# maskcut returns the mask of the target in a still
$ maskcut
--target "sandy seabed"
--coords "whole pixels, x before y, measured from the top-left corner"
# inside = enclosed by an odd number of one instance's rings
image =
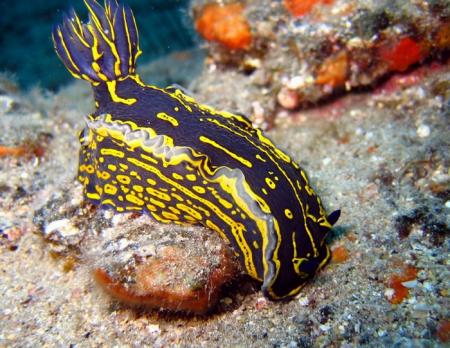
[[[87,85],[77,82],[55,95],[36,90],[26,94],[12,90],[10,82],[3,80],[1,87],[0,122],[2,126],[2,144],[8,146],[26,144],[45,147],[44,155],[6,156],[0,158],[0,273],[0,347],[56,346],[87,347],[109,346],[126,347],[156,346],[259,347],[351,347],[355,346],[436,347],[447,345],[438,338],[448,334],[449,318],[449,285],[448,230],[450,205],[449,196],[449,82],[450,74],[447,66],[436,71],[432,69],[414,83],[403,85],[394,78],[374,92],[347,96],[316,109],[292,113],[289,117],[276,119],[277,126],[267,135],[303,166],[328,210],[342,209],[341,217],[330,240],[332,248],[345,248],[350,256],[342,262],[332,262],[312,280],[296,298],[287,302],[265,301],[257,286],[245,279],[234,283],[224,291],[217,310],[208,316],[183,315],[129,307],[117,303],[99,290],[89,273],[96,253],[73,258],[71,252],[55,254],[55,248],[69,247],[51,245],[43,238],[37,212],[50,200],[60,196],[61,205],[53,208],[69,220],[73,218],[64,207],[81,204],[81,189],[75,180],[78,148],[77,131],[83,127],[83,116],[91,110],[92,100]],[[414,267],[416,275],[402,284],[409,294],[397,304],[392,303],[398,289],[391,287],[392,276],[403,272],[406,267]],[[224,82],[223,94],[239,100]],[[156,229],[172,229],[176,227],[154,224]],[[205,103],[200,89],[197,93],[198,100]]]

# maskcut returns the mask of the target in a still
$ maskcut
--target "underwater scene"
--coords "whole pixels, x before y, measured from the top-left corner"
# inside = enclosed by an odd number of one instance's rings
[[[446,347],[450,344],[449,258],[450,192],[450,0],[51,0],[19,1],[0,3],[0,122],[3,131],[0,140],[0,347],[68,346],[73,347]]]

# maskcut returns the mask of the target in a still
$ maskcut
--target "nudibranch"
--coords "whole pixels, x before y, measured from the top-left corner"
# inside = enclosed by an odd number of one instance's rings
[[[324,239],[339,216],[340,210],[327,215],[319,198],[311,187],[304,171],[244,116],[223,111],[201,104],[175,87],[161,88],[144,84],[135,70],[137,57],[141,54],[136,23],[131,8],[112,0],[105,0],[104,8],[94,0],[83,0],[89,12],[89,20],[84,24],[73,10],[53,32],[54,49],[72,76],[91,82],[94,91],[96,110],[86,118],[86,126],[79,135],[80,145],[78,180],[83,184],[85,199],[98,206],[111,208],[117,212],[145,212],[162,223],[189,224],[201,224],[218,233],[222,239],[232,247],[246,273],[261,282],[264,295],[271,299],[284,299],[296,295],[308,280],[327,263],[331,255]]]

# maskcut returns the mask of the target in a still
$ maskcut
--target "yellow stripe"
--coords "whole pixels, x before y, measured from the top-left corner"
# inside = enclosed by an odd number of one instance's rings
[[[255,265],[253,261],[253,255],[243,235],[243,230],[236,229],[236,222],[230,217],[224,213],[213,203],[198,196],[187,188],[181,185],[177,182],[163,175],[159,169],[142,162],[135,158],[127,158],[127,161],[148,171],[156,175],[164,182],[171,186],[176,188],[187,196],[200,202],[206,206],[228,225],[229,225],[232,232],[238,245],[241,250],[244,257],[245,266],[248,274],[256,279],[260,279],[257,273]]]
[[[124,152],[119,150],[112,149],[106,148],[102,148],[101,150],[100,148],[100,153],[105,156],[108,155],[120,158],[124,158],[125,156]]]
[[[117,95],[116,88],[117,81],[115,80],[111,81],[107,81],[107,85],[108,91],[111,97],[111,98],[114,102],[121,103],[128,105],[130,105],[134,104],[137,100],[136,98],[123,98]]]
[[[123,8],[122,13],[123,20],[124,24],[125,31],[127,39],[129,56],[128,66],[129,72],[130,74],[134,72],[134,65],[133,61],[134,57],[132,55],[132,45],[128,27],[128,24],[126,18],[125,8]]]
[[[57,30],[57,32],[61,43],[69,60],[73,67],[77,72],[80,72],[80,70],[73,60],[69,51],[66,45],[64,38],[60,29],[59,27]],[[74,74],[79,78],[79,75]],[[65,60],[63,59],[62,59],[63,61]],[[70,72],[70,69],[69,70]]]
[[[82,44],[87,48],[90,48],[90,46],[87,42],[83,37],[81,33],[82,32],[79,32],[77,27],[75,25],[73,21],[69,21],[70,25],[72,28],[74,33]]]
[[[109,47],[113,56],[114,56],[115,60],[114,68],[114,72],[117,77],[121,76],[120,65],[120,58],[115,45],[114,40],[115,35],[114,30],[111,23],[109,17],[105,16],[109,26],[108,32],[111,33],[112,41],[105,33],[105,28],[103,28],[101,23],[97,16],[93,10],[86,1],[84,1],[87,8],[92,16],[95,25],[103,39]]]
[[[213,146],[221,150],[234,159],[238,161],[249,168],[252,168],[252,164],[251,162],[232,152],[216,142],[204,136],[200,136],[199,139],[202,142]]]

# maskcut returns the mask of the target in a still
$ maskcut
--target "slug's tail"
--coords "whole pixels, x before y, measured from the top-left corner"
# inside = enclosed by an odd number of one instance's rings
[[[138,42],[138,33],[134,16],[130,8],[125,5],[120,4],[115,0],[105,0],[104,9],[96,0],[83,0],[89,12],[89,20],[86,24],[82,22],[72,9],[68,16],[64,15],[62,24],[54,28],[52,35],[55,49],[59,57],[69,71],[74,77],[86,80],[95,85],[103,81],[112,81],[122,77],[135,74],[136,59],[141,53]]]

